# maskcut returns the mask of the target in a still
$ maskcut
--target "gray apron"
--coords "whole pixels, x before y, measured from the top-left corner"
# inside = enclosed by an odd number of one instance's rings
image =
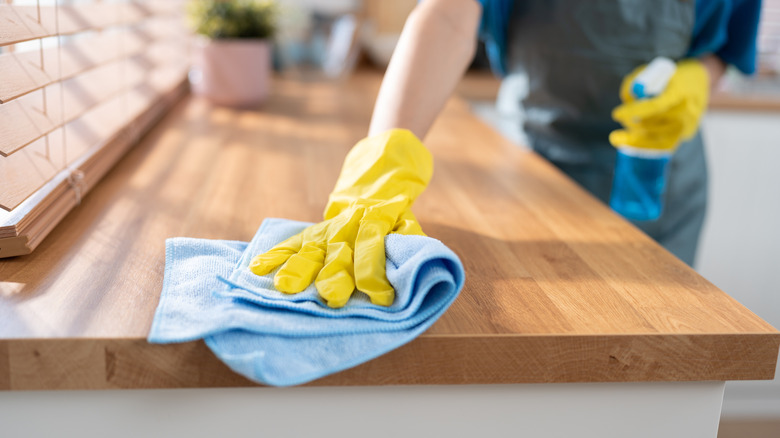
[[[508,26],[506,64],[509,75],[520,75],[522,87],[502,87],[502,93],[513,93],[522,106],[524,131],[531,147],[604,202],[608,202],[617,152],[608,142],[609,133],[620,126],[610,118],[612,110],[620,104],[619,89],[622,79],[637,66],[647,63],[657,56],[665,56],[677,60],[684,58],[689,48],[694,21],[695,1],[667,0],[522,0],[514,3]],[[706,167],[701,137],[699,133],[693,139],[682,144],[671,160],[662,216],[656,221],[631,221],[637,226],[689,265],[693,264],[700,230],[703,223],[707,194]]]

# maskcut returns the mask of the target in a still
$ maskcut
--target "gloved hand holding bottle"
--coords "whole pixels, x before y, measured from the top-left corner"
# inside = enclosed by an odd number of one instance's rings
[[[427,186],[432,176],[433,162],[431,154],[410,130],[394,129],[361,140],[347,155],[339,178],[324,213],[324,221],[306,228],[303,232],[284,241],[265,253],[255,257],[250,264],[250,270],[257,275],[266,275],[281,265],[274,278],[275,288],[286,293],[299,293],[314,282],[320,295],[330,307],[343,307],[356,288],[367,295],[374,304],[389,306],[394,300],[394,290],[386,278],[384,238],[389,233],[425,235],[410,209],[413,202]]]
[[[641,66],[625,77],[621,85],[620,95],[623,103],[613,111],[613,118],[622,124],[624,129],[613,131],[609,136],[610,143],[618,149],[615,177],[610,204],[616,211],[629,218],[639,220],[656,220],[660,215],[668,162],[680,142],[692,138],[697,132],[701,116],[706,109],[710,89],[708,72],[697,59],[685,59],[671,66],[669,79],[663,77],[669,60],[657,59],[648,66]]]

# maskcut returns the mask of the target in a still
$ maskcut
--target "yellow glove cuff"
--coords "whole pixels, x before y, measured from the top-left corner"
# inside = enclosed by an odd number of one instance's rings
[[[346,157],[340,176],[330,197],[324,213],[324,218],[329,219],[337,215],[357,199],[367,199],[388,200],[400,195],[408,199],[410,205],[426,188],[432,176],[433,170],[433,159],[429,151],[411,131],[403,129],[393,129],[377,135],[363,139],[353,147]]]

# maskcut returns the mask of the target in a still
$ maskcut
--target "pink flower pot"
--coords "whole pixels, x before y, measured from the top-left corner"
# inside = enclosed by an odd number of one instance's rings
[[[237,39],[211,40],[202,37],[196,46],[194,70],[190,76],[194,93],[205,97],[217,104],[235,107],[250,107],[260,105],[268,95],[271,76],[271,44],[267,40],[255,39]]]

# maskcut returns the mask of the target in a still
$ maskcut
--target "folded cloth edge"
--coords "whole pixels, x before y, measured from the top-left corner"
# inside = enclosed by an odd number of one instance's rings
[[[249,350],[244,354],[229,354],[221,352],[219,344],[220,339],[239,331],[253,332],[235,328],[224,331],[201,332],[199,335],[167,341],[149,341],[160,343],[194,341],[202,338],[208,347],[233,370],[247,376],[238,370],[244,362],[243,368],[252,367],[255,372],[248,378],[263,383],[278,386],[288,386],[301,384],[354,367],[385,354],[413,340],[432,325],[451,305],[457,297],[464,283],[465,273],[462,264],[456,254],[442,243],[437,241],[452,257],[433,258],[428,261],[443,266],[435,268],[433,273],[425,275],[430,290],[443,281],[450,292],[442,295],[443,300],[427,309],[424,315],[411,325],[398,326],[400,336],[396,339],[389,338],[389,342],[376,350],[371,350],[342,364],[290,378],[281,378],[259,367],[251,359],[259,354]],[[166,239],[165,274],[163,282],[163,291],[173,287],[171,271],[174,265],[172,261],[180,247],[184,247],[187,241],[200,241],[207,240],[184,237]],[[253,256],[247,253],[248,242],[224,240],[218,240],[214,242],[224,243],[233,254],[242,252],[233,268],[240,268],[243,258]],[[169,303],[161,294],[158,308],[150,330],[150,335],[158,331],[160,320],[157,313],[165,313]],[[422,275],[418,272],[411,276],[416,279],[409,286],[417,290]],[[257,234],[274,221],[285,221],[284,219],[264,220]],[[439,269],[454,274],[445,279],[437,273]],[[370,336],[370,332],[364,333],[343,333],[347,336]],[[314,338],[332,335],[304,334],[303,338]],[[256,333],[260,336],[284,337],[286,335]],[[422,270],[425,263],[415,268],[416,271]],[[223,277],[221,282],[231,284]],[[455,265],[456,269],[452,269],[451,263]]]

